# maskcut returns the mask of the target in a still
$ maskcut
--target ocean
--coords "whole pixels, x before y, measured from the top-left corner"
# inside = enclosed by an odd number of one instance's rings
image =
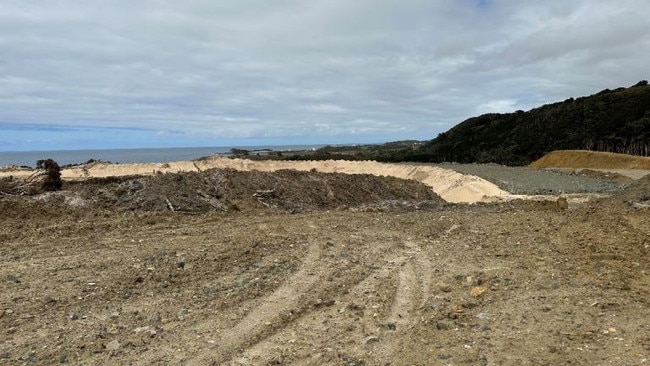
[[[0,166],[14,165],[35,167],[37,160],[46,159],[54,159],[60,166],[71,164],[84,163],[91,159],[115,163],[171,162],[185,160],[191,160],[216,154],[224,154],[229,152],[232,147],[193,147],[189,148],[164,148],[85,150],[38,151],[16,152],[0,152]],[[252,152],[269,150],[276,151],[306,150],[321,147],[325,145],[288,145],[286,146],[264,146],[238,147]]]

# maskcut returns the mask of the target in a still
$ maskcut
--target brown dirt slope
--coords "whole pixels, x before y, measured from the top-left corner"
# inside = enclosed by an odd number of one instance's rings
[[[604,169],[643,169],[650,170],[650,157],[644,157],[613,153],[577,150],[560,150],[556,151],[552,151],[536,161],[530,164],[531,167],[542,168],[581,168]]]
[[[64,195],[68,203],[105,209],[159,211],[174,211],[194,213],[212,211],[225,211],[266,208],[282,211],[299,212],[374,204],[392,200],[403,201],[431,201],[442,204],[443,200],[422,183],[390,177],[382,177],[360,174],[301,172],[293,170],[281,170],[273,172],[239,171],[232,169],[212,169],[201,172],[165,173],[147,176],[96,178],[83,181],[66,183]]]

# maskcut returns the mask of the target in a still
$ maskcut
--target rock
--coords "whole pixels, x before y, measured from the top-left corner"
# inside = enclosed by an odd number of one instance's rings
[[[21,283],[21,282],[15,275],[11,274],[7,274],[5,277],[5,279],[7,282],[11,282],[17,284]]]
[[[635,209],[640,210],[638,209],[643,209],[650,208],[650,204],[643,203],[639,202],[630,202],[630,206]]]
[[[440,321],[439,320],[436,324],[436,328],[439,330],[450,330],[452,327],[448,322]]]
[[[29,363],[36,363],[38,360],[37,356],[35,351],[30,351],[20,358],[22,359],[20,360],[26,361]]]
[[[69,319],[72,320],[77,320],[79,319],[79,315],[75,313],[73,313],[69,315]]]
[[[188,309],[183,308],[178,312],[178,316],[177,319],[182,321],[183,320],[185,319],[189,312]]]
[[[324,301],[321,299],[317,299],[316,303],[313,305],[317,307],[324,306],[328,306],[326,307],[332,306],[335,304],[335,300],[331,299],[326,300]]]
[[[446,293],[448,293],[452,291],[453,290],[451,286],[447,284],[438,284],[437,288],[438,286],[439,291]]]
[[[149,318],[149,322],[153,323],[157,323],[161,322],[162,318],[161,317],[157,312],[156,314],[152,314]]]
[[[380,338],[376,336],[372,335],[371,335],[364,338],[364,344],[376,343],[380,341]]]
[[[462,308],[469,309],[473,309],[479,306],[479,304],[473,301],[466,301],[461,304]]]
[[[438,307],[437,303],[432,301],[432,302],[425,304],[424,308],[428,310],[434,310],[438,308]]]
[[[95,354],[99,354],[103,352],[104,352],[105,347],[100,343],[98,342],[99,343],[95,343],[88,349],[91,349],[91,352]]]
[[[114,351],[118,350],[121,346],[121,344],[116,340],[114,340],[106,344],[106,346],[105,346],[108,351]]]
[[[156,329],[152,327],[148,326],[144,326],[146,327],[140,327],[135,329],[135,332],[138,333],[145,333],[151,336],[152,337],[156,335],[157,333]]]
[[[490,320],[490,315],[487,313],[479,313],[476,317],[482,320]]]
[[[475,297],[478,297],[485,293],[487,290],[487,288],[486,287],[478,286],[477,287],[473,287],[470,291],[470,294]]]

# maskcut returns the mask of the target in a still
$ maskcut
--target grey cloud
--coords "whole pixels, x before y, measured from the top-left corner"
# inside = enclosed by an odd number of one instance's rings
[[[163,0],[84,2],[61,0],[48,2],[23,0],[0,3],[0,121],[23,124],[132,127],[223,138],[308,137],[372,136],[380,141],[395,138],[428,138],[477,113],[531,108],[540,104],[634,83],[647,77],[646,59],[650,59],[650,22],[643,14],[650,14],[650,3],[644,0],[596,1],[585,0],[532,2],[511,0],[477,1],[383,0],[247,1]]]

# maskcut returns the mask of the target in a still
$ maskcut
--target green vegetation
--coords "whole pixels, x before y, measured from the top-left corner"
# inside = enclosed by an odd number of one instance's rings
[[[419,146],[423,143],[421,142],[410,140],[398,141],[381,144],[375,144],[348,146],[325,146],[314,151],[302,151],[291,154],[285,153],[284,159],[287,160],[388,160],[393,156],[404,152]]]
[[[58,163],[51,159],[46,159],[42,160],[38,160],[35,168],[44,170],[44,179],[42,179],[40,190],[43,191],[57,191],[62,187],[62,183],[60,169]]]
[[[546,105],[527,112],[520,111],[506,114],[488,114],[468,119],[417,149],[406,149],[381,160],[396,161],[483,163],[493,162],[508,165],[526,165],[553,150],[579,149],[621,153],[644,156],[650,155],[650,87],[645,80],[632,87],[613,90],[604,90],[592,96],[575,99],[571,98],[563,102]]]
[[[342,146],[326,146],[317,150],[275,152],[246,158],[262,160],[374,160],[388,162],[424,162],[497,163],[507,165],[527,165],[553,150],[589,150],[620,153],[643,156],[650,156],[650,87],[645,80],[629,88],[607,89],[589,97],[570,98],[562,102],[545,105],[527,112],[521,111],[504,114],[487,114],[468,119],[430,141],[399,141],[374,145]]]

